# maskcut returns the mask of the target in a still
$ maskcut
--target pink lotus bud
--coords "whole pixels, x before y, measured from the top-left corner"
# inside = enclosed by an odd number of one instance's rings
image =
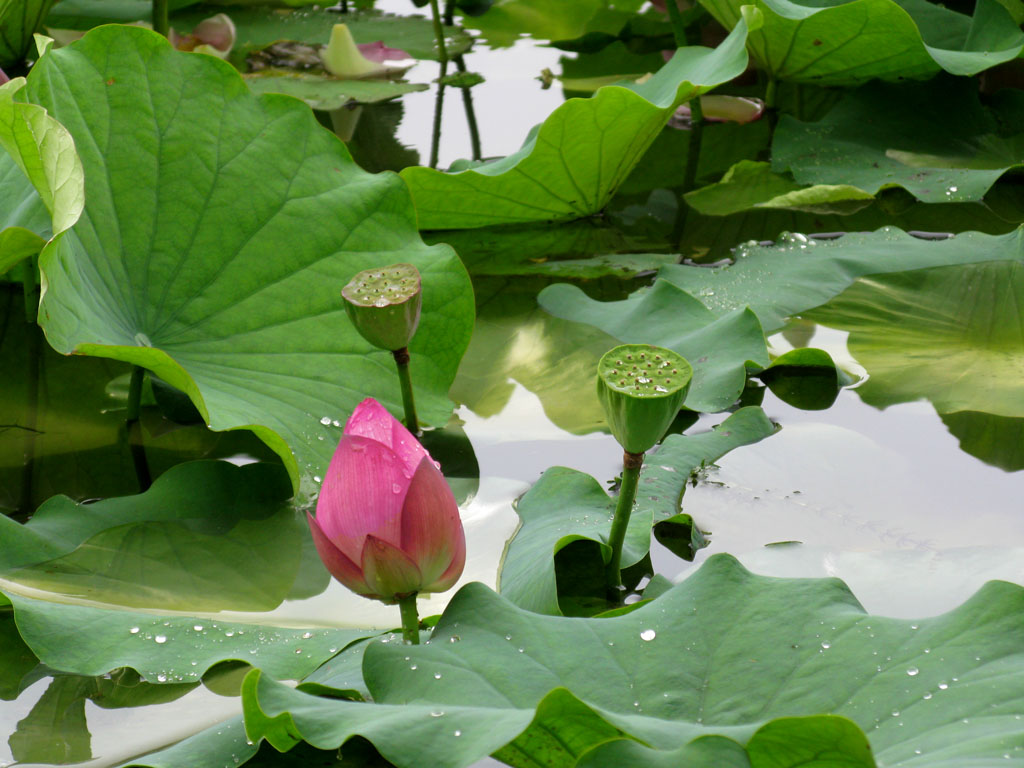
[[[5,84],[3,83],[9,82],[9,77],[4,73],[2,69],[0,69],[0,85]]]
[[[457,503],[442,473],[420,442],[377,401],[368,397],[351,414],[324,478],[314,517],[308,517],[317,551],[330,573],[356,594],[390,603],[418,592],[442,592],[451,588],[462,574],[465,562],[465,538]]]

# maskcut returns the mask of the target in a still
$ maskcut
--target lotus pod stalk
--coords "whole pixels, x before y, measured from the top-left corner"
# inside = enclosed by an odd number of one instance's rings
[[[615,347],[602,357],[598,365],[597,392],[612,433],[624,450],[622,480],[608,542],[613,551],[605,572],[610,600],[620,602],[622,583],[620,566],[623,544],[635,498],[638,480],[645,453],[661,439],[679,411],[687,394],[692,377],[692,367],[684,358],[671,350],[649,345],[632,344]]]
[[[411,264],[401,263],[363,271],[355,275],[342,291],[346,312],[360,335],[374,346],[391,351],[397,366],[407,427],[414,434],[419,434],[419,428],[409,367],[408,345],[416,332],[422,308],[422,283],[419,271]]]

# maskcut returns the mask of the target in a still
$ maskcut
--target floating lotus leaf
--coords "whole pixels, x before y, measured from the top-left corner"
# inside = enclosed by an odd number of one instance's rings
[[[1011,115],[1008,122],[1019,130],[1014,135],[999,131],[1000,112],[982,109],[974,82],[970,79],[941,77],[924,84],[871,84],[849,94],[819,122],[805,124],[789,116],[782,116],[772,145],[772,168],[778,172],[789,170],[801,185],[839,185],[872,194],[888,187],[901,186],[923,202],[948,203],[981,200],[999,178],[1010,169],[1024,165],[1024,129]]]
[[[999,764],[1024,749],[1021,721],[1024,632],[1019,617],[1024,607],[1024,588],[992,581],[958,609],[934,618],[910,621],[867,615],[843,583],[835,579],[777,579],[752,575],[728,555],[708,559],[697,573],[650,603],[620,617],[589,619],[541,616],[516,607],[479,584],[468,585],[453,599],[426,645],[412,647],[371,641],[364,654],[363,673],[374,703],[318,698],[275,682],[253,670],[242,687],[247,733],[284,750],[303,740],[321,749],[339,748],[351,735],[362,735],[396,766],[466,767],[489,753],[513,765],[574,766],[591,749],[613,749],[619,739],[665,753],[690,745],[703,759],[698,766],[743,765],[741,749],[753,766],[798,766],[828,753],[831,765],[865,766],[897,764],[965,768]],[[423,744],[440,745],[425,754]],[[680,765],[661,759],[653,765]],[[717,743],[697,746],[711,736]]]
[[[890,80],[910,78],[925,79],[943,70],[956,75],[972,75],[1018,56],[1024,47],[1024,35],[1008,11],[995,0],[979,0],[973,18],[923,0],[854,0],[825,5],[803,0],[755,0],[755,7],[764,13],[765,26],[751,35],[747,46],[756,62],[774,79],[833,85],[850,85],[876,78]],[[737,24],[747,0],[702,0],[702,5],[728,29]]]

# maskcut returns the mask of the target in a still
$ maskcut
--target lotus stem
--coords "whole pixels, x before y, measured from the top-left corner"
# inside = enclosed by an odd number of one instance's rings
[[[23,450],[24,462],[22,469],[22,483],[19,504],[19,515],[23,515],[26,520],[35,510],[34,493],[33,495],[36,460],[36,441],[41,433],[38,429],[40,383],[42,376],[43,357],[42,352],[42,330],[34,325],[34,316],[31,321],[33,325],[28,330],[28,378],[26,392],[26,406],[23,426],[24,436]]]
[[[683,193],[692,191],[695,187],[699,163],[705,121],[703,115],[699,94],[690,100],[691,118],[691,125],[690,138],[688,146],[687,164],[683,182]]]
[[[145,369],[139,366],[133,366],[130,381],[125,425],[134,467],[141,492],[147,490],[150,486],[152,481],[144,446],[140,420],[142,387],[145,375]]]
[[[636,494],[640,470],[643,464],[644,454],[625,451],[623,455],[623,468],[621,484],[608,542],[612,549],[611,558],[606,568],[606,579],[609,599],[616,603],[621,602],[622,582],[620,566],[624,540]]]
[[[445,43],[443,27],[439,9],[438,0],[430,0],[433,23],[438,50],[438,56],[440,64],[440,73],[434,113],[429,167],[436,168],[438,163],[439,155],[439,147],[445,88],[443,81],[447,74],[448,57]]]
[[[20,265],[21,273],[21,281],[23,293],[25,318],[27,324],[35,324],[37,319],[39,298],[37,290],[38,286],[37,276],[38,268],[38,257],[34,256],[29,259],[25,259]]]
[[[689,44],[684,20],[675,0],[666,0],[666,7],[672,26],[677,48],[685,47]]]
[[[479,131],[472,99],[471,88],[462,88],[462,98],[470,136],[472,156],[472,160],[479,161],[482,159],[482,155]],[[466,72],[466,66],[462,54],[452,58],[459,72]]]
[[[441,130],[445,86],[443,82],[438,83],[438,90],[436,95],[433,121],[429,167],[436,168],[439,160],[439,145]],[[440,80],[445,79],[447,72],[447,62],[442,62],[440,70]]]
[[[153,0],[152,5],[152,22],[153,30],[165,37],[169,37],[169,19],[168,0]]]
[[[434,30],[438,49],[439,60],[442,64],[446,64],[449,60],[447,53],[441,16],[439,8],[438,0],[430,0]]]
[[[392,352],[398,370],[405,416],[405,425],[414,436],[420,434],[415,406],[413,389],[409,369],[410,356],[406,347]]]
[[[398,603],[400,608],[403,636],[405,643],[415,645],[419,644],[419,621],[417,609],[417,593],[398,598]]]

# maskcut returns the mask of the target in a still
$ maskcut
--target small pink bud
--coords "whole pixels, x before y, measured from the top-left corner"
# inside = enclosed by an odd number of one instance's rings
[[[442,592],[451,588],[461,575],[465,562],[465,539],[457,503],[443,475],[417,439],[378,402],[368,397],[352,413],[324,478],[315,516],[308,517],[317,550],[328,570],[346,587],[365,597],[391,603],[416,592]]]

